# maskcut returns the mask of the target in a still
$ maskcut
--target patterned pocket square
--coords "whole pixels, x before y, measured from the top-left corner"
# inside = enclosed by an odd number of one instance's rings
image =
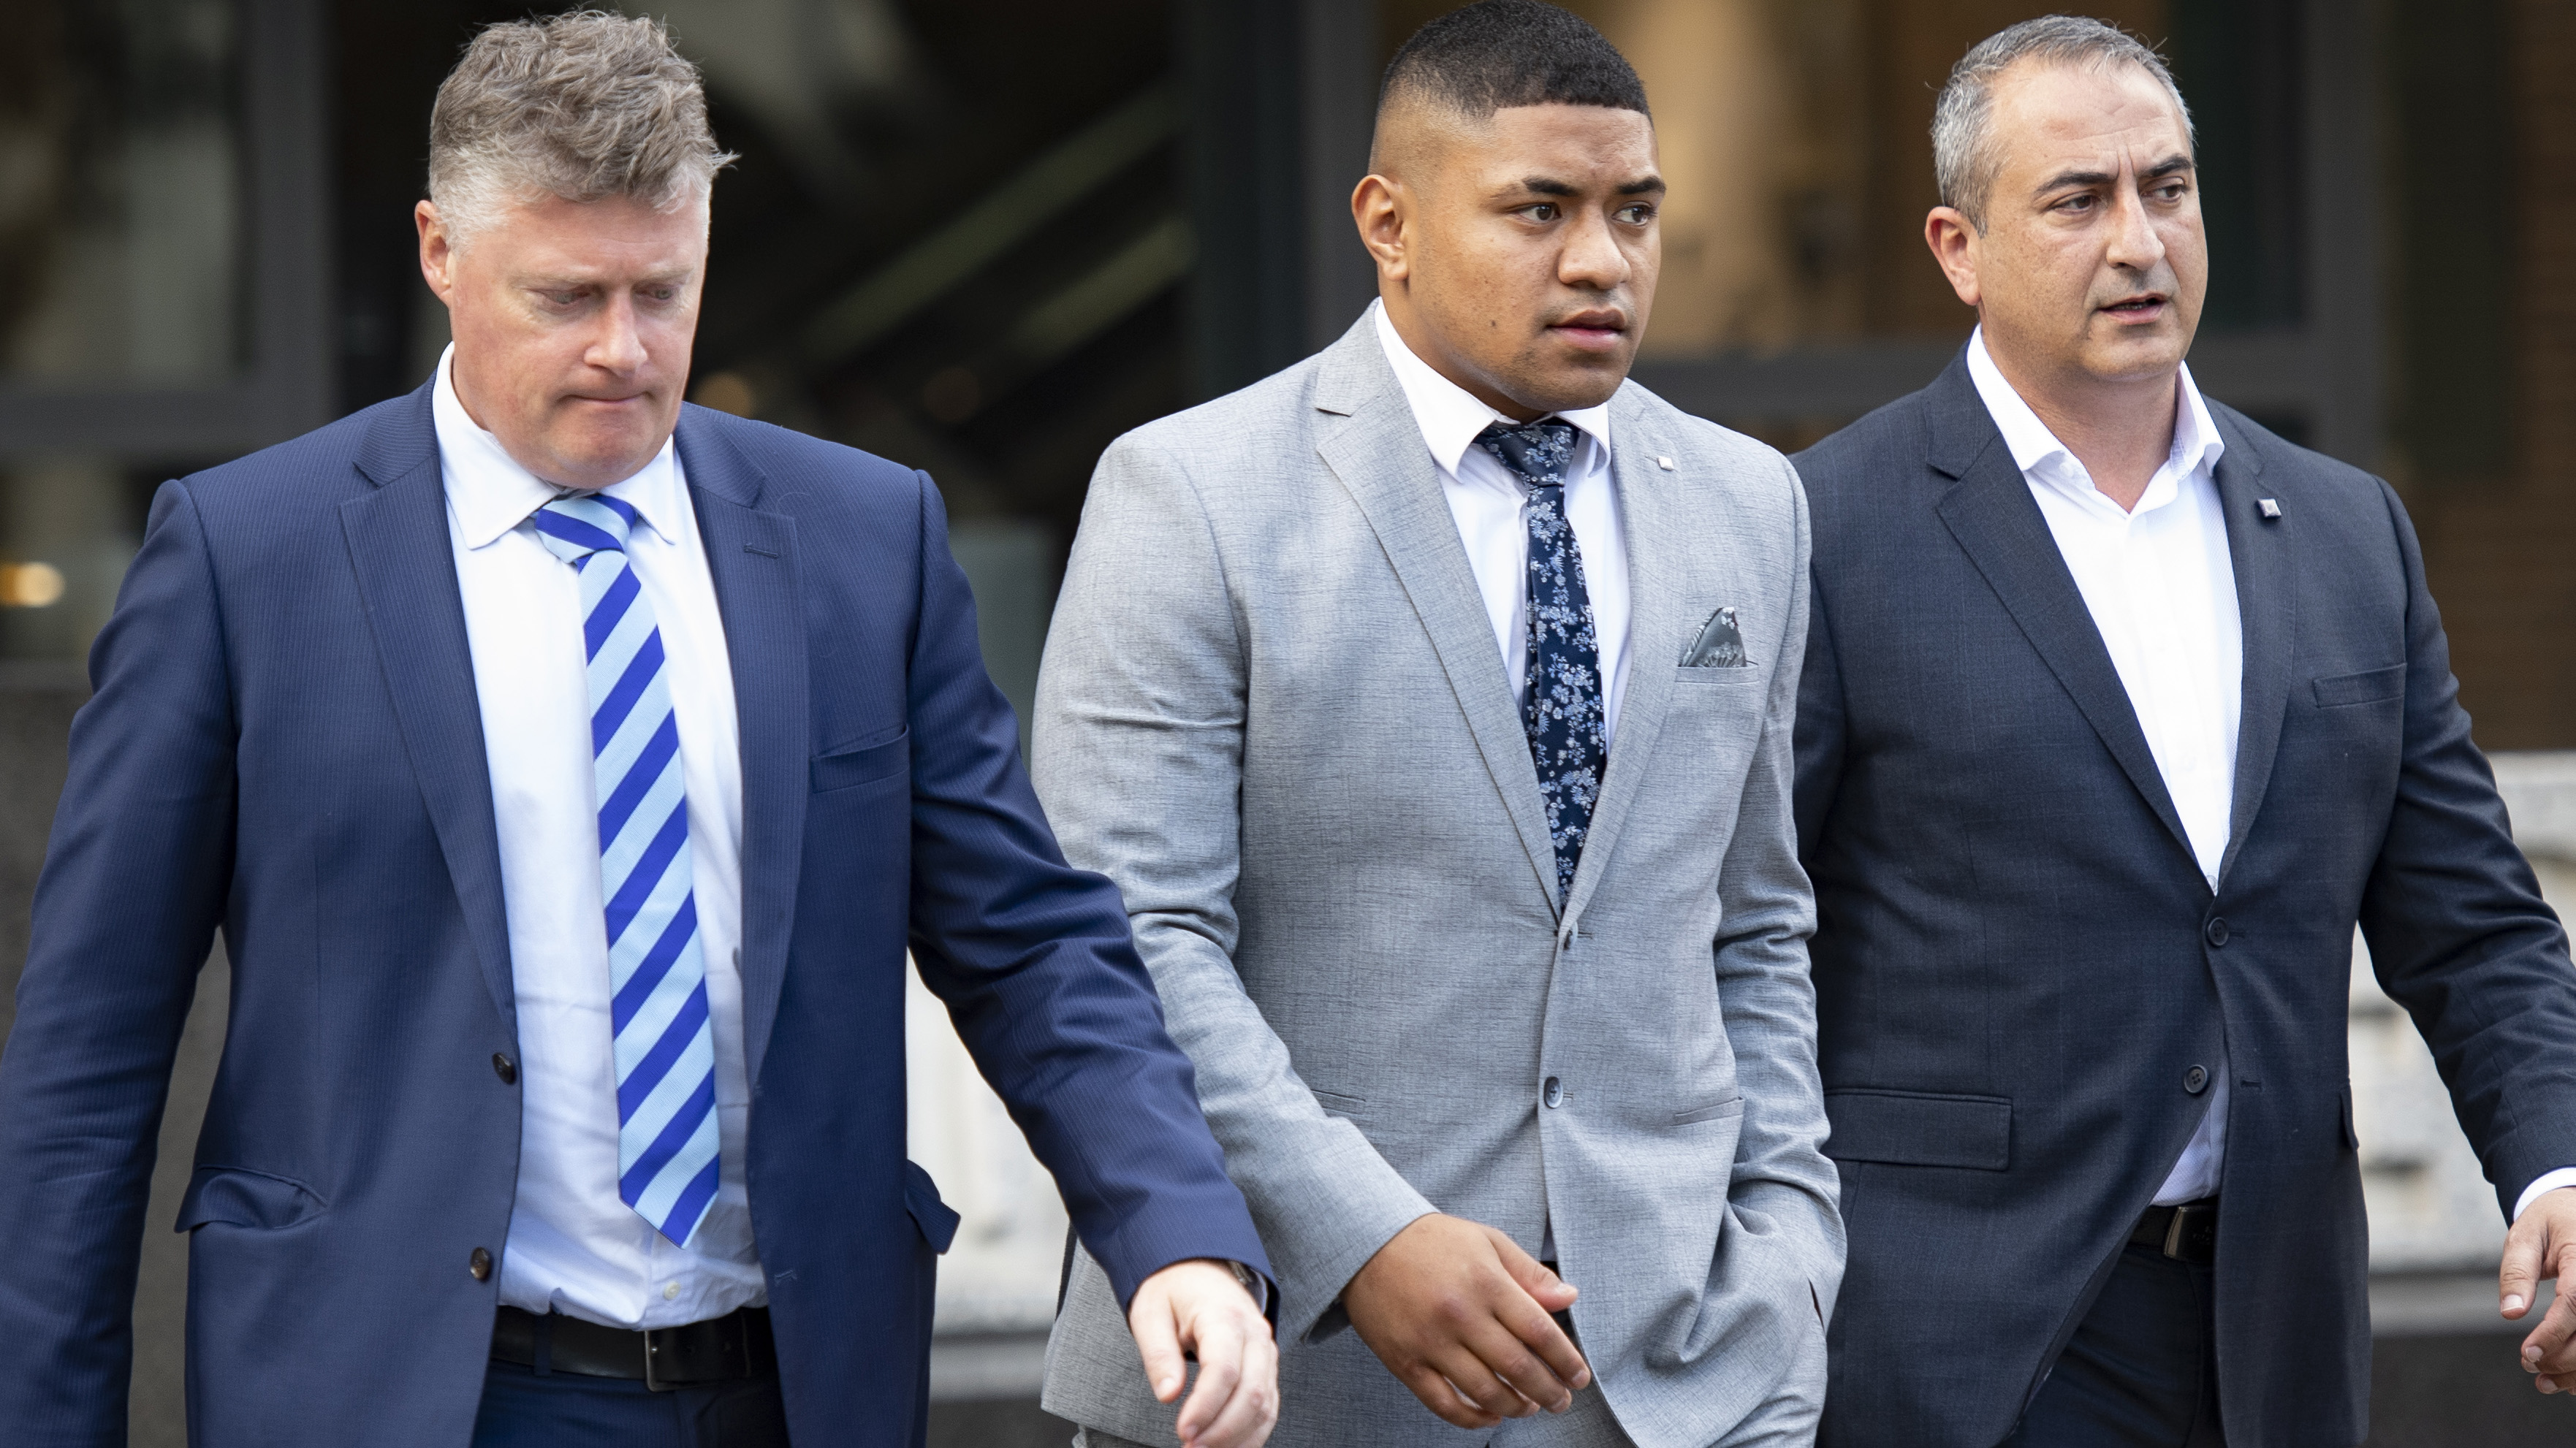
[[[1716,610],[1680,660],[1680,667],[1707,667],[1730,668],[1750,667],[1752,661],[1747,657],[1738,627],[1737,610],[1731,606]]]

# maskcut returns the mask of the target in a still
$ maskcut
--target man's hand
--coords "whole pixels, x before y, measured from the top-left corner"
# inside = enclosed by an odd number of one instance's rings
[[[2576,1188],[2549,1190],[2534,1200],[2510,1229],[2504,1250],[2500,1278],[2501,1312],[2506,1319],[2519,1320],[2528,1313],[2541,1274],[2555,1274],[2558,1293],[2544,1317],[2523,1342],[2520,1358],[2524,1371],[2534,1374],[2539,1392],[2576,1391]]]
[[[1563,1412],[1591,1378],[1587,1363],[1550,1315],[1572,1305],[1577,1292],[1493,1227],[1434,1213],[1417,1219],[1382,1247],[1347,1285],[1342,1298],[1354,1329],[1381,1361],[1441,1419],[1460,1428],[1481,1429],[1540,1411]]]
[[[1179,1397],[1186,1380],[1185,1354],[1195,1358],[1199,1368],[1197,1382],[1175,1425],[1183,1448],[1260,1448],[1268,1439],[1278,1417],[1277,1350],[1269,1324],[1230,1266],[1207,1259],[1176,1263],[1149,1276],[1133,1294],[1128,1319],[1156,1399],[1167,1404]]]

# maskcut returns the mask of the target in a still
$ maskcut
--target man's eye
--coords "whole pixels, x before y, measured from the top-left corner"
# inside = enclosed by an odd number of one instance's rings
[[[1552,221],[1558,217],[1558,209],[1553,203],[1538,203],[1523,209],[1523,214],[1533,220],[1543,222]]]
[[[2088,211],[2096,206],[2096,198],[2090,195],[2078,195],[2067,198],[2059,204],[2060,209],[2071,211]]]
[[[560,307],[568,307],[576,304],[580,299],[580,293],[572,291],[556,291],[543,294],[549,304]]]
[[[1652,207],[1641,203],[1622,208],[1615,214],[1619,220],[1632,225],[1643,225],[1655,215]]]

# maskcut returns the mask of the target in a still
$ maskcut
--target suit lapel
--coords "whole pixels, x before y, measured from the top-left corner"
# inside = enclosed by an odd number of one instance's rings
[[[1624,385],[1614,402],[1612,470],[1630,576],[1630,612],[1625,653],[1625,679],[1602,791],[1594,810],[1576,874],[1568,892],[1568,918],[1578,918],[1604,870],[1643,777],[1676,682],[1663,652],[1664,644],[1700,621],[1682,619],[1684,564],[1675,553],[1695,537],[1680,514],[1677,478],[1641,461],[1673,450],[1652,430],[1645,407],[1628,403],[1629,388]]]
[[[810,764],[807,642],[794,519],[757,508],[766,482],[760,470],[693,409],[685,409],[675,435],[682,468],[690,489],[726,638],[737,713],[742,775],[741,936],[740,958],[747,1079],[757,1084],[779,1004],[795,915]]]
[[[1960,360],[1933,383],[1931,466],[1956,482],[1936,504],[1936,512],[2141,795],[2199,873],[2195,856],[2107,649],[2036,502]]]
[[[1490,775],[1529,857],[1535,883],[1553,912],[1557,907],[1554,855],[1530,750],[1504,665],[1437,472],[1413,414],[1379,348],[1370,317],[1366,317],[1327,354],[1317,387],[1317,408],[1339,418],[1325,423],[1317,451],[1363,512],[1423,623]]]
[[[361,449],[356,467],[375,487],[340,506],[343,530],[404,742],[494,1003],[515,1036],[515,1007],[506,908],[484,739],[427,386],[375,423]]]
[[[2291,680],[2291,655],[2296,626],[2295,597],[2288,585],[2290,554],[2289,519],[2261,520],[2257,511],[2264,463],[2246,434],[2232,419],[2212,409],[2227,443],[2216,472],[2217,490],[2227,535],[2243,638],[2243,691],[2228,844],[2219,870],[2222,883],[2246,837],[2266,790],[2276,756]]]

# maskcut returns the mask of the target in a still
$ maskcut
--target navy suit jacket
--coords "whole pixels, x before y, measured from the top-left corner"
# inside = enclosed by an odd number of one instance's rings
[[[2411,524],[2386,485],[2211,405],[2227,447],[2216,475],[2243,620],[2243,704],[2230,840],[2214,893],[2196,863],[2118,675],[2039,509],[1960,361],[1927,389],[1869,416],[1796,459],[1814,511],[1814,606],[1798,728],[1797,814],[1821,917],[1813,943],[1823,1076],[1850,1243],[1822,1441],[1831,1447],[1990,1448],[2008,1433],[2209,1105],[2188,1075],[2225,1057],[2234,1075],[2218,1221],[2216,1325],[2226,1435],[2237,1444],[2352,1446],[2364,1436],[2368,1386],[2367,1242],[2347,1064],[2347,996],[2356,921],[2384,988],[2414,1016],[2506,1207],[2542,1171],[2576,1164],[2576,982],[2559,922],[2541,900],[2461,707]]]
[[[233,968],[230,1028],[178,1226],[190,1232],[188,1363],[191,1441],[204,1446],[465,1445],[481,1393],[498,1282],[468,1272],[472,1253],[504,1248],[520,1142],[520,1097],[493,1059],[518,1050],[496,830],[427,387],[276,448],[164,486],[92,667],[97,694],[77,719],[0,1092],[0,1436],[21,1447],[123,1444],[136,1260],[166,1083],[199,968],[219,928]],[[676,431],[726,632],[740,716],[743,792],[741,979],[749,1081],[748,1183],[792,1434],[801,1446],[918,1444],[923,1434],[933,1263],[956,1221],[905,1151],[905,949],[1063,1190],[1077,1231],[1125,1294],[1165,1264],[1201,1256],[1264,1264],[1245,1205],[1228,1178],[1110,882],[1066,867],[1023,774],[1012,712],[983,670],[967,583],[950,556],[940,500],[924,474],[776,428],[689,406]]]

